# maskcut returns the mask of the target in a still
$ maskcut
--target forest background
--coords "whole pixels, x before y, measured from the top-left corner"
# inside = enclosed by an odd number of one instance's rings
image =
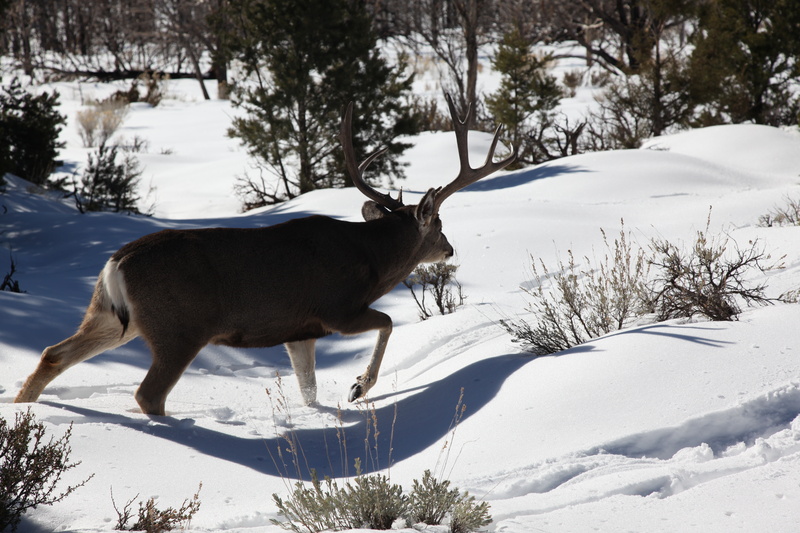
[[[797,125],[800,106],[796,85],[800,75],[800,5],[790,0],[300,0],[291,3],[260,0],[0,0],[0,41],[7,112],[12,77],[24,72],[26,83],[64,79],[131,80],[131,90],[117,97],[135,101],[149,94],[159,79],[188,77],[217,80],[217,95],[210,94],[203,82],[197,85],[204,98],[230,98],[248,113],[234,121],[228,135],[238,138],[256,162],[257,174],[246,176],[238,186],[245,209],[288,199],[317,188],[347,186],[335,136],[343,107],[350,101],[358,101],[356,151],[365,154],[385,145],[389,153],[377,161],[366,178],[403,178],[403,170],[397,159],[406,147],[402,135],[450,128],[448,116],[440,110],[441,95],[429,98],[411,93],[411,83],[422,62],[435,62],[442,91],[452,94],[462,117],[471,101],[477,109],[469,118],[471,128],[489,130],[491,124],[503,124],[523,166],[589,151],[639,147],[644,139],[684,129],[731,123]],[[589,115],[576,119],[556,111],[558,100],[584,84],[602,88],[599,104]],[[12,165],[14,156],[0,153],[0,171],[10,171],[35,183],[46,183],[57,158],[57,139],[53,135],[49,145],[29,150],[54,162],[31,170]],[[490,54],[493,68],[503,76],[499,89],[491,94],[479,94],[480,54]],[[571,72],[556,80],[547,67],[566,54],[579,54],[590,68]],[[393,58],[384,57],[387,49],[398,50]]]

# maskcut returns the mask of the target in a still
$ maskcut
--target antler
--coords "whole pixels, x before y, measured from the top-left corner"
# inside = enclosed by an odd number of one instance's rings
[[[472,106],[468,106],[464,120],[460,119],[455,109],[451,96],[446,94],[446,98],[450,111],[455,132],[461,168],[456,178],[437,192],[434,202],[434,213],[438,211],[440,206],[444,200],[457,191],[495,172],[504,168],[514,161],[517,155],[514,151],[506,158],[498,162],[493,161],[495,149],[502,129],[502,124],[497,127],[484,165],[477,169],[470,168],[467,137],[469,131],[466,124]]]
[[[386,152],[388,148],[385,147],[378,150],[372,154],[359,165],[357,165],[352,140],[352,117],[353,103],[349,102],[341,126],[339,136],[340,142],[344,151],[345,160],[347,171],[356,187],[366,196],[380,205],[392,211],[404,206],[401,198],[402,192],[399,194],[397,199],[393,198],[388,194],[384,194],[380,193],[367,184],[363,178],[363,171],[379,156]]]

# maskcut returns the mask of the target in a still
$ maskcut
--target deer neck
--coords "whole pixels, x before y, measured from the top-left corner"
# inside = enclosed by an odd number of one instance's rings
[[[422,250],[423,238],[419,230],[418,224],[415,220],[405,219],[395,220],[388,218],[365,223],[370,227],[368,239],[370,243],[371,257],[374,274],[380,281],[382,294],[388,292],[405,279],[416,267],[423,257]]]

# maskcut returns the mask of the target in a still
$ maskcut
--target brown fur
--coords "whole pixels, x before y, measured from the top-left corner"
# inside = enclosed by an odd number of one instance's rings
[[[91,302],[77,334],[44,351],[36,371],[28,377],[15,402],[34,402],[52,380],[73,365],[142,335],[152,351],[152,365],[134,396],[144,413],[164,416],[166,397],[199,351],[208,343],[239,347],[266,347],[285,343],[305,401],[312,404],[316,398],[314,340],[335,332],[350,335],[377,329],[378,337],[368,367],[351,388],[349,400],[364,396],[375,383],[392,328],[391,317],[368,306],[403,281],[419,263],[442,261],[454,253],[443,232],[438,213],[441,203],[454,192],[512,163],[515,153],[496,163],[492,160],[500,130],[496,131],[485,165],[475,170],[468,163],[466,118],[461,121],[448,97],[461,164],[457,178],[442,189],[430,189],[417,206],[404,206],[400,200],[373,190],[360,174],[381,151],[377,152],[357,166],[352,143],[352,103],[345,113],[340,133],[348,173],[359,190],[371,199],[361,210],[366,222],[352,223],[314,215],[261,229],[228,229],[168,230],[148,235],[126,245],[112,255],[98,279]]]
[[[144,413],[164,415],[167,395],[202,347],[209,343],[239,347],[266,347],[286,343],[306,402],[316,401],[313,340],[332,333],[353,334],[379,329],[379,339],[368,370],[358,378],[360,397],[374,384],[392,325],[389,316],[368,307],[402,281],[421,262],[439,261],[454,254],[436,215],[413,205],[388,213],[372,210],[369,221],[354,223],[314,215],[261,229],[230,229],[168,230],[148,235],[121,247],[111,258],[99,278],[84,320],[74,336],[44,351],[39,365],[23,386],[15,401],[34,402],[48,383],[71,366],[142,335],[153,353],[153,363],[135,396]],[[112,276],[116,268],[122,276]]]

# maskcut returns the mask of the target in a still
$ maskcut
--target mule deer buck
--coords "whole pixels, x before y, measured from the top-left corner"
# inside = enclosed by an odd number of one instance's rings
[[[357,188],[369,199],[361,209],[365,222],[346,222],[323,216],[311,216],[264,228],[248,229],[221,228],[159,231],[129,243],[112,255],[99,275],[89,307],[76,334],[58,344],[45,349],[36,370],[27,378],[15,402],[35,402],[48,384],[69,367],[141,336],[152,351],[152,364],[134,396],[144,414],[164,415],[166,397],[200,350],[208,343],[236,347],[267,347],[285,343],[305,403],[316,402],[315,340],[335,332],[348,335],[377,330],[379,334],[368,366],[349,391],[349,401],[362,397],[374,386],[392,328],[391,317],[369,306],[404,280],[419,263],[443,261],[455,252],[443,233],[438,209],[451,194],[511,163],[515,153],[496,163],[493,159],[501,128],[497,128],[484,166],[473,170],[468,160],[467,129],[448,97],[461,167],[457,177],[443,188],[429,189],[418,205],[404,205],[400,199],[376,191],[363,180],[362,171],[386,149],[379,150],[357,165],[352,142],[352,102],[345,112],[339,135],[344,152],[347,171]]]

